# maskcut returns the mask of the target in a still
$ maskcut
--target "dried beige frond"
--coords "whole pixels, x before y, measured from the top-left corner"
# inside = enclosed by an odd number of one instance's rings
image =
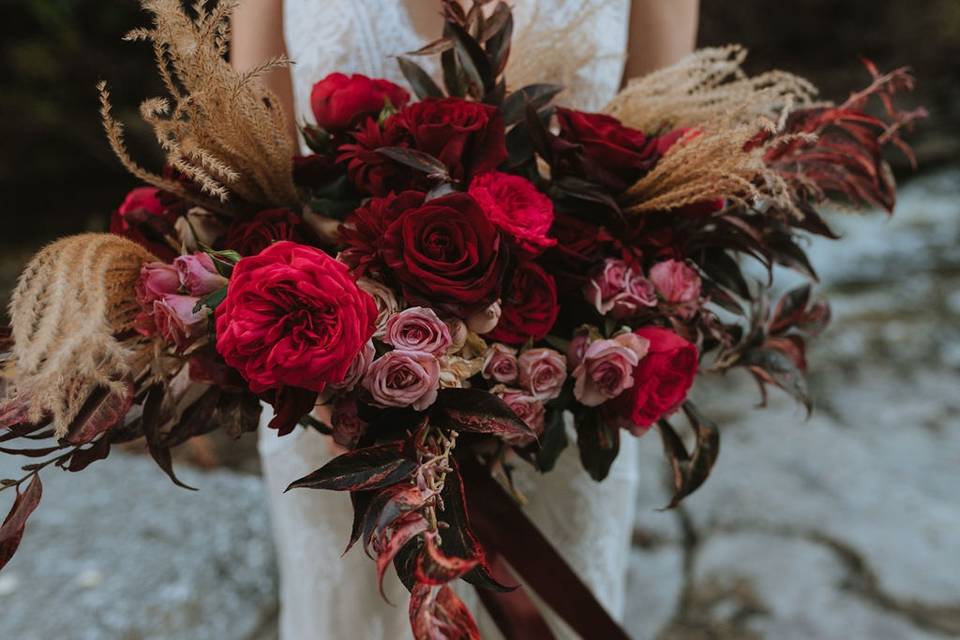
[[[229,37],[229,15],[237,2],[230,0],[217,1],[209,10],[205,1],[195,2],[193,19],[184,10],[179,0],[142,0],[143,7],[153,14],[153,27],[132,30],[125,39],[152,42],[158,70],[169,97],[147,99],[141,106],[140,115],[153,129],[169,165],[197,184],[204,193],[222,202],[232,194],[253,205],[298,207],[298,199],[292,176],[293,141],[287,135],[283,110],[277,98],[259,80],[263,74],[289,63],[285,58],[276,58],[246,72],[236,72],[225,60]],[[146,182],[209,207],[210,202],[190,194],[183,186],[143,169],[129,155],[124,144],[122,125],[112,117],[106,84],[100,84],[101,112],[105,129],[112,148],[129,171]]]
[[[135,297],[135,287],[142,264],[157,259],[136,243],[112,234],[83,234],[58,240],[44,248],[27,265],[13,294],[10,310],[14,342],[12,362],[6,374],[12,377],[16,390],[30,398],[30,419],[37,422],[44,415],[52,416],[57,437],[63,436],[91,393],[100,386],[122,394],[125,382],[149,360],[151,343],[133,330],[135,318],[140,309]]]
[[[611,102],[606,111],[628,126],[650,132],[682,127],[692,130],[669,150],[652,171],[630,188],[625,195],[625,210],[635,213],[673,209],[698,202],[720,199],[746,204],[762,200],[789,211],[794,208],[789,187],[778,173],[767,166],[763,157],[772,144],[782,144],[785,138],[779,133],[787,116],[793,108],[811,106],[817,90],[808,81],[788,73],[773,71],[749,78],[741,67],[747,52],[737,44],[725,47],[701,50],[672,66],[633,81]],[[763,145],[752,143],[762,130],[775,134]]]

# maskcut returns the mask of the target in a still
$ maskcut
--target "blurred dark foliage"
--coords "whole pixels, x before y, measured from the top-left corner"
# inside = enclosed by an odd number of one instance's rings
[[[0,159],[0,192],[5,245],[18,250],[0,259],[0,292],[10,288],[15,271],[38,244],[56,236],[87,229],[105,229],[108,214],[134,182],[113,157],[105,141],[100,124],[95,85],[101,78],[109,81],[117,113],[127,125],[127,138],[136,156],[157,161],[150,132],[140,123],[136,108],[144,97],[160,95],[149,47],[121,41],[127,30],[146,21],[135,0],[3,0],[0,4],[0,128],[3,144]],[[908,101],[925,104],[933,115],[915,138],[922,167],[930,167],[957,155],[960,138],[960,3],[956,0],[795,0],[790,3],[773,3],[763,0],[703,0],[701,45],[741,42],[752,50],[748,65],[753,72],[777,66],[805,75],[819,85],[825,98],[842,101],[850,89],[864,87],[870,78],[858,60],[861,55],[874,60],[884,71],[907,63],[915,69],[920,91]]]

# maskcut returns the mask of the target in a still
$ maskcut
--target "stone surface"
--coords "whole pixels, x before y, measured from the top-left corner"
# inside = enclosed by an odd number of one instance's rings
[[[275,624],[276,604],[275,562],[260,478],[223,471],[204,473],[181,469],[180,479],[200,490],[194,493],[175,487],[148,457],[116,453],[76,475],[54,469],[44,475],[44,499],[28,524],[20,550],[0,576],[0,638],[24,640],[245,640],[266,640]],[[17,460],[0,455],[0,477],[18,477]]]

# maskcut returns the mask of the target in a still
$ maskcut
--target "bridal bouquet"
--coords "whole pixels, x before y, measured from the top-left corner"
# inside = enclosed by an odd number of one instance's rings
[[[161,174],[148,172],[128,155],[104,85],[100,87],[106,136],[122,162],[147,185],[131,192],[114,215],[109,233],[68,237],[43,249],[24,270],[11,305],[12,330],[1,334],[6,383],[0,419],[1,452],[38,458],[19,479],[2,480],[17,496],[0,530],[0,567],[12,556],[41,494],[40,471],[54,465],[74,473],[107,456],[114,445],[139,439],[176,484],[170,449],[221,427],[236,436],[257,429],[262,400],[275,409],[268,426],[283,435],[299,427],[328,433],[344,452],[290,488],[348,491],[356,514],[348,548],[360,541],[382,577],[392,563],[410,593],[410,621],[416,638],[477,637],[476,624],[449,584],[460,578],[481,588],[481,599],[504,629],[543,629],[523,590],[511,591],[521,578],[582,635],[626,637],[518,508],[524,499],[510,481],[518,464],[549,472],[573,437],[585,471],[602,482],[617,455],[620,439],[659,431],[676,486],[671,508],[705,481],[720,449],[717,427],[687,397],[697,375],[739,367],[807,403],[805,341],[828,323],[829,307],[805,286],[768,302],[769,281],[754,282],[742,272],[748,258],[771,273],[776,263],[816,278],[799,240],[808,233],[836,238],[816,210],[828,200],[893,208],[895,189],[881,154],[889,143],[909,152],[898,133],[920,114],[895,111],[889,96],[913,83],[904,69],[885,75],[868,65],[873,83],[840,105],[814,101],[813,87],[788,73],[745,76],[739,47],[703,50],[676,66],[630,83],[601,114],[553,106],[564,89],[546,79],[515,85],[509,63],[514,19],[507,4],[444,2],[444,36],[398,61],[409,86],[334,72],[314,85],[311,100],[315,120],[301,129],[311,153],[296,156],[276,100],[257,79],[285,59],[239,74],[226,63],[228,2],[184,12],[178,0],[148,0],[155,23],[127,37],[152,43],[168,97],[146,100],[140,109],[168,160]],[[413,59],[438,56],[443,85]],[[558,55],[544,36],[525,57]],[[870,97],[879,98],[880,116],[865,112]]]

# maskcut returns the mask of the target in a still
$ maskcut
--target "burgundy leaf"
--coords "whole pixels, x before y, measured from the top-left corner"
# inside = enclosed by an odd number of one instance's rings
[[[810,300],[812,288],[808,283],[790,291],[783,295],[775,308],[769,330],[772,335],[784,331],[797,324],[803,317]]]
[[[536,435],[503,400],[486,391],[472,388],[450,388],[441,390],[431,412],[430,420],[433,425],[442,428],[460,431],[495,435],[501,437],[506,436],[528,438]]]
[[[86,449],[77,450],[70,458],[66,468],[68,471],[75,472],[81,471],[94,462],[98,460],[104,459],[109,455],[111,444],[109,439],[105,437],[96,441],[93,445]]]
[[[66,439],[70,444],[79,445],[92,441],[96,437],[121,423],[133,404],[134,392],[132,384],[125,384],[123,393],[116,393],[105,387],[99,387],[92,393],[68,428]]]
[[[7,564],[18,548],[23,535],[25,525],[27,520],[40,502],[42,495],[42,486],[39,476],[35,475],[24,492],[17,494],[11,509],[0,528],[0,570]]]
[[[451,35],[459,62],[471,84],[479,90],[477,97],[481,97],[493,89],[495,79],[491,68],[490,61],[484,51],[473,37],[460,25],[453,23],[447,23],[448,33]]]
[[[673,509],[683,499],[700,487],[709,475],[719,454],[719,432],[716,425],[704,418],[691,402],[683,404],[683,409],[696,435],[696,443],[692,457],[687,451],[685,446],[668,421],[662,420],[658,422],[666,456],[671,467],[675,492],[670,504],[664,509]]]
[[[429,534],[424,536],[425,542],[424,547],[417,560],[415,574],[417,582],[434,585],[440,585],[460,578],[479,564],[479,560],[475,558],[461,558],[444,554],[436,542],[436,534]]]
[[[0,453],[12,455],[19,455],[34,458],[45,457],[64,448],[56,444],[56,446],[32,449],[16,449],[0,447]]]
[[[453,45],[452,41],[448,38],[443,37],[435,40],[414,51],[410,51],[407,55],[420,56],[435,55],[443,52],[452,49]]]
[[[538,111],[545,106],[549,104],[552,99],[564,89],[561,85],[551,84],[531,84],[512,92],[503,102],[501,109],[505,125],[510,126],[519,122],[525,118],[527,105]]]
[[[611,467],[619,452],[620,440],[620,428],[606,421],[599,410],[588,410],[578,414],[576,424],[577,442],[583,467],[595,481],[603,481],[609,473]]]
[[[415,573],[418,560],[424,545],[423,540],[423,536],[418,536],[407,543],[397,554],[394,559],[394,565],[397,575],[401,582],[408,591],[412,591],[417,582]]]
[[[486,49],[490,58],[492,71],[494,76],[500,76],[505,70],[511,50],[514,21],[512,11],[506,3],[499,3],[492,16],[487,20],[482,38],[485,43]]]
[[[297,425],[302,417],[312,411],[316,405],[317,393],[309,390],[290,386],[285,386],[275,392],[272,404],[276,410],[276,414],[269,424],[269,428],[277,429],[280,436],[289,435]]]
[[[786,353],[778,349],[761,347],[749,350],[743,354],[738,364],[747,367],[762,382],[772,384],[784,390],[805,406],[809,412],[811,405],[805,377],[802,371],[794,360]]]
[[[422,99],[443,97],[443,92],[427,72],[419,65],[412,61],[404,57],[398,57],[397,59],[402,73],[418,98]]]
[[[376,148],[376,152],[395,161],[427,174],[428,177],[448,182],[450,178],[447,168],[439,159],[427,153],[418,150],[401,147],[388,146]]]
[[[351,502],[354,512],[350,538],[346,547],[343,552],[344,556],[362,536],[364,523],[373,501],[376,494],[372,491],[352,491],[350,494]]]
[[[451,588],[446,585],[439,588],[419,584],[414,587],[410,601],[410,620],[415,640],[479,640],[480,636],[476,623],[469,611]]]
[[[212,418],[218,406],[222,392],[218,387],[210,387],[203,395],[184,410],[178,423],[164,436],[163,444],[168,447],[174,447],[194,437],[208,433],[216,429],[218,425]]]
[[[409,477],[416,467],[416,462],[403,456],[404,442],[397,441],[381,445],[353,450],[338,456],[316,471],[290,484],[286,490],[298,488],[325,489],[339,491],[355,491],[379,489],[400,482]]]
[[[175,485],[188,490],[194,491],[197,489],[180,481],[173,469],[171,452],[169,448],[162,447],[148,446],[148,450],[151,456],[158,465]]]

